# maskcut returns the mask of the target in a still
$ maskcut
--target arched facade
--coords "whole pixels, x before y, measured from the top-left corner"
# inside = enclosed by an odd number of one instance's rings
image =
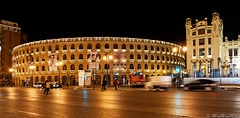
[[[96,73],[97,78],[102,80],[106,75],[107,62],[103,58],[106,52],[110,52],[112,56],[114,52],[119,49],[126,51],[126,70],[119,70],[117,71],[113,70],[113,62],[111,59],[108,63],[109,65],[109,69],[108,73],[110,77],[109,84],[113,85],[114,80],[114,73],[119,72],[119,77],[123,76],[129,81],[129,76],[131,72],[144,72],[144,74],[150,76],[154,73],[156,75],[169,75],[171,72],[171,68],[176,68],[180,64],[185,65],[185,60],[184,55],[179,55],[179,52],[172,52],[173,47],[179,48],[179,45],[174,44],[169,42],[146,39],[135,38],[115,37],[78,37],[76,38],[65,38],[44,40],[27,43],[18,46],[14,48],[12,53],[13,57],[13,67],[15,70],[13,73],[13,78],[16,78],[16,86],[21,86],[21,80],[25,81],[25,78],[32,76],[32,72],[29,68],[29,66],[33,65],[36,67],[33,71],[33,78],[39,78],[37,79],[33,79],[33,84],[37,81],[35,80],[42,81],[42,77],[51,78],[51,81],[57,81],[60,74],[60,82],[65,84],[69,80],[71,85],[78,83],[78,70],[87,70],[88,66],[87,57],[88,53],[91,49],[95,49],[100,51],[100,64],[99,69]],[[57,54],[57,61],[63,62],[63,65],[60,66],[60,71],[49,71],[49,65],[48,54],[54,52]],[[70,80],[67,79],[68,75]],[[178,61],[181,60],[181,63]]]

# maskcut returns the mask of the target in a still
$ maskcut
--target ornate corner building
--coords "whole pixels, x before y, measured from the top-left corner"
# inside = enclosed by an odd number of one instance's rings
[[[70,81],[70,85],[76,85],[78,80],[78,70],[88,70],[88,64],[87,57],[88,53],[93,49],[98,50],[100,55],[99,69],[96,72],[96,78],[97,84],[101,84],[102,79],[105,78],[108,66],[106,65],[107,63],[103,58],[108,51],[112,56],[115,51],[120,50],[126,52],[126,69],[122,70],[113,70],[114,59],[108,62],[109,66],[109,73],[108,84],[113,85],[114,79],[116,77],[123,79],[129,80],[131,72],[144,72],[145,76],[158,75],[170,75],[171,71],[176,74],[175,69],[179,65],[185,66],[185,57],[184,53],[176,52],[171,52],[174,47],[181,49],[181,46],[168,42],[155,40],[135,38],[115,37],[78,37],[74,38],[65,38],[44,40],[31,42],[20,45],[15,47],[12,52],[13,58],[13,81],[16,86],[21,86],[26,82],[26,78],[30,78],[30,85],[36,82],[44,81],[44,77],[46,77],[51,81],[58,81],[61,83],[66,84],[66,80],[69,76]],[[55,71],[49,71],[49,65],[48,54],[52,52],[56,52],[58,57],[56,61],[64,63]],[[33,66],[37,67],[33,70],[30,70],[29,67],[33,65]],[[58,79],[60,74],[60,80]]]

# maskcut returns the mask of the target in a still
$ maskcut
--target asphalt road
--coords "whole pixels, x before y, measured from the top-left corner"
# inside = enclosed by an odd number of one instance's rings
[[[82,117],[91,118],[119,118],[117,117],[126,118],[158,118],[193,117],[200,118],[222,116],[235,118],[240,117],[240,91],[223,91],[223,90],[211,92],[195,91],[185,91],[177,89],[171,89],[165,92],[144,90],[143,88],[123,88],[119,91],[116,91],[112,88],[107,89],[107,91],[100,91],[100,87],[94,90],[90,89],[78,89],[76,92],[71,89],[50,89],[51,93],[48,95],[43,95],[43,90],[30,88],[0,88],[0,117],[3,118],[15,117],[20,118],[34,117],[49,118],[78,118]]]

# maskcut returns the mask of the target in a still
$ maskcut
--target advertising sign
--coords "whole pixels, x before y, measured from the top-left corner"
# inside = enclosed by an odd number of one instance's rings
[[[93,49],[93,50],[90,51],[92,52],[88,52],[87,59],[87,60],[89,64],[89,70],[98,70],[99,69],[100,55],[98,51]]]
[[[57,62],[57,54],[55,53],[50,53],[49,52],[48,57],[49,71],[57,71],[57,64],[56,66]]]
[[[126,52],[121,50],[117,50],[119,51],[114,52],[114,56],[113,57],[114,61],[113,68],[115,70],[125,70],[126,68]]]
[[[84,85],[84,70],[78,70],[78,85],[83,87]]]

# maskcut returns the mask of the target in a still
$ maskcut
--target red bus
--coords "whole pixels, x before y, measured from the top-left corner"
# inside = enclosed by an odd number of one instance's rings
[[[132,73],[131,74],[131,86],[145,85],[145,80],[144,73],[140,72],[134,72]]]

